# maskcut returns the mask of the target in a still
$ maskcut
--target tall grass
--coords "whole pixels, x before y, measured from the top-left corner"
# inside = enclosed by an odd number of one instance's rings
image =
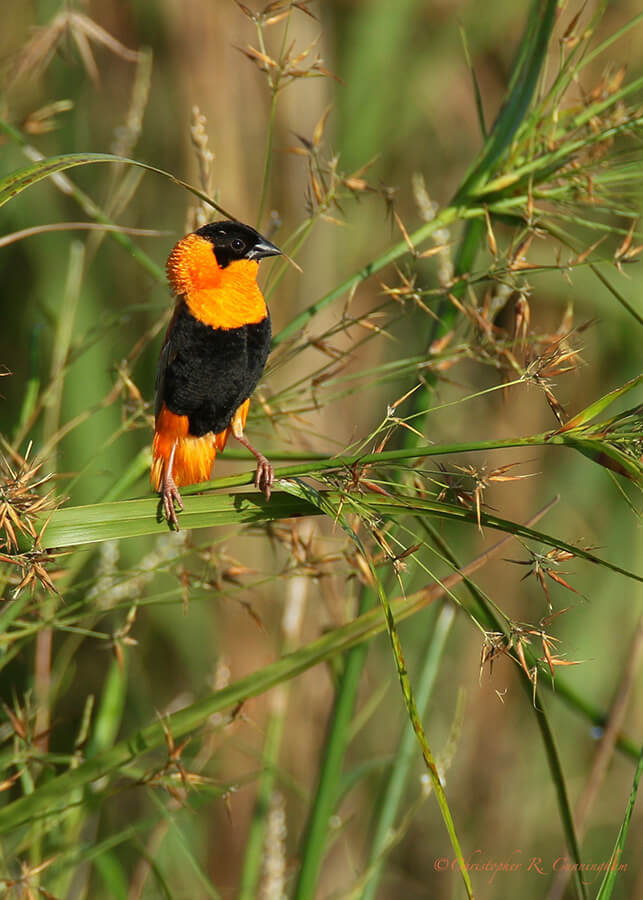
[[[642,76],[613,59],[632,58],[642,16],[628,22],[612,9],[533,2],[520,23],[464,10],[464,51],[450,14],[436,25],[422,3],[326,5],[283,2],[260,9],[231,3],[176,12],[164,3],[134,21],[116,1],[95,18],[77,8],[60,8],[29,37],[17,13],[9,19],[0,198],[6,224],[0,248],[7,297],[0,517],[1,562],[0,883],[9,897],[322,897],[453,896],[634,896],[640,715],[632,700],[643,640],[636,599],[640,594],[640,490],[643,485],[639,293]],[[219,213],[255,223],[304,267],[301,274],[281,260],[262,276],[275,323],[274,349],[247,426],[277,467],[271,501],[248,489],[253,477],[246,454],[226,450],[210,483],[185,489],[180,534],[170,533],[147,484],[154,364],[170,307],[161,264],[176,235]]]

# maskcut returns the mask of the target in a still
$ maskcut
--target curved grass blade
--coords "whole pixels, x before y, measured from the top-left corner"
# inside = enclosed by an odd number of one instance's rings
[[[638,461],[618,448],[604,441],[576,439],[570,435],[567,444],[593,462],[630,480],[639,486],[643,488],[643,472]]]
[[[643,383],[643,373],[631,379],[623,385],[606,394],[569,419],[558,431],[563,432],[588,424],[614,402],[622,396]]]
[[[197,188],[180,179],[168,172],[140,161],[112,154],[100,153],[76,153],[53,156],[18,170],[0,179],[0,207],[29,187],[47,178],[74,167],[98,163],[116,163],[136,166],[164,177],[193,194],[216,210],[227,218],[233,219],[237,218]]]
[[[453,520],[472,522],[477,521],[477,512],[459,506],[423,500],[416,498],[401,498],[377,496],[369,499],[369,503],[381,514],[393,518],[408,514],[426,515]],[[539,541],[549,546],[567,550],[575,556],[605,567],[638,581],[643,582],[643,574],[634,573],[597,556],[591,552],[545,533],[488,513],[482,515],[481,521],[485,526],[528,539]]]

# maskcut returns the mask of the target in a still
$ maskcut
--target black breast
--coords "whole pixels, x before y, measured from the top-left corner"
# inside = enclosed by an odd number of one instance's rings
[[[217,329],[204,324],[194,317],[184,302],[178,309],[160,359],[157,386],[158,399],[174,414],[188,416],[191,435],[198,436],[211,432],[219,433],[229,425],[236,410],[253,392],[261,376],[269,353],[271,337],[270,317],[266,316],[261,322],[232,329]]]

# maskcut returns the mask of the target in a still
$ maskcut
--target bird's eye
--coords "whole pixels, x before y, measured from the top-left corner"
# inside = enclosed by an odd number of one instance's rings
[[[242,251],[245,247],[244,243],[241,239],[237,238],[232,241],[231,245],[233,250],[238,252]]]

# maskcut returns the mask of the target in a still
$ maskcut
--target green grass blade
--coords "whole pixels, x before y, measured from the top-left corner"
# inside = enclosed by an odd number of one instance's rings
[[[167,533],[168,527],[158,512],[158,500],[127,501],[57,510],[52,515],[43,535],[42,546],[51,549],[104,540],[114,540],[146,535]],[[276,491],[268,502],[260,493],[191,496],[184,498],[185,509],[180,520],[183,528],[194,528],[264,522],[297,516],[319,514],[317,507],[300,496],[291,496],[288,482],[282,481],[285,492]],[[455,505],[409,497],[385,497],[373,495],[368,502],[374,513],[393,519],[412,514],[477,524],[477,512]],[[589,551],[546,533],[494,515],[482,512],[480,518],[482,525],[569,551],[575,556],[605,567],[638,581],[643,581],[643,576],[619,566]],[[344,494],[330,491],[325,492],[330,503],[339,501]]]
[[[476,107],[479,125],[483,139],[486,141],[488,135],[485,122],[483,102],[480,87],[473,62],[471,58],[466,32],[462,24],[459,29],[466,62],[470,72]]]
[[[392,608],[376,568],[367,549],[359,536],[348,523],[344,516],[341,505],[329,503],[328,497],[302,484],[292,485],[290,489],[307,498],[340,525],[351,538],[367,562],[383,609],[396,667],[404,699],[411,724],[428,770],[447,833],[457,860],[468,897],[473,900],[473,890],[456,831],[453,818],[432,751],[423,727],[407,670]],[[304,900],[311,894],[309,893],[297,892],[297,900]],[[317,881],[310,881],[308,886],[313,887]]]
[[[639,385],[643,383],[643,373],[631,379],[625,384],[618,388],[608,393],[591,404],[568,420],[560,430],[562,432],[584,425],[590,422],[607,408],[615,401]]]
[[[619,859],[623,852],[634,807],[639,784],[643,770],[643,749],[639,758],[627,807],[610,860],[608,869],[601,884],[596,900],[610,900],[613,893],[619,868]]]
[[[14,432],[14,437],[22,431],[25,425],[29,420],[36,406],[41,387],[41,329],[36,326],[31,331],[28,350],[28,372],[20,414]]]
[[[358,689],[369,645],[365,642],[352,649],[348,654],[337,690],[328,736],[323,749],[319,780],[300,854],[301,866],[293,896],[294,900],[306,900],[314,895],[329,833],[329,822],[338,801],[342,767],[350,736],[350,727],[353,720]],[[363,590],[361,601],[362,609],[376,600],[371,591]]]
[[[589,551],[554,537],[544,532],[489,514],[482,514],[481,521],[485,527],[489,527],[527,539],[539,541],[549,546],[567,550],[575,556],[605,567],[638,581],[643,582],[643,574],[634,573],[597,556]],[[386,498],[378,496],[370,500],[371,505],[382,515],[394,518],[411,513],[419,515],[425,515],[457,521],[477,522],[476,512],[456,506],[413,498]]]
[[[89,742],[87,748],[87,755],[93,756],[112,746],[115,740],[122,723],[123,710],[125,706],[127,682],[127,673],[125,663],[121,666],[115,656],[110,665],[103,687]]]
[[[510,81],[506,98],[477,162],[473,166],[456,195],[454,203],[465,203],[467,198],[488,179],[497,164],[507,150],[531,103],[546,56],[558,6],[557,0],[548,0],[544,4],[539,0],[533,0],[529,21],[521,43]]]
[[[72,507],[55,511],[44,531],[41,542],[45,548],[63,548],[106,540],[119,540],[138,536],[168,534],[168,525],[160,513],[158,499],[150,497],[149,499],[111,502],[82,507]],[[180,518],[181,529],[192,529],[222,525],[250,524],[297,516],[315,514],[316,510],[306,503],[276,491],[268,504],[260,493],[218,495],[212,494],[184,498],[185,509]]]
[[[415,751],[416,737],[410,724],[405,730],[394,755],[394,761],[377,814],[377,821],[370,846],[368,878],[361,894],[362,900],[374,900],[384,861],[384,856],[401,802],[411,766],[417,755]],[[417,681],[416,700],[419,713],[422,717],[432,694],[437,676],[438,668],[455,615],[453,605],[443,604],[437,618],[433,620],[433,626],[426,650],[422,655],[423,659],[422,667]]]
[[[573,448],[590,460],[599,465],[629,479],[643,488],[643,471],[639,462],[618,448],[606,442],[593,440],[574,439],[572,435],[566,444]]]
[[[128,894],[128,887],[126,878],[121,864],[116,855],[110,852],[106,852],[98,856],[94,861],[94,865],[106,888],[113,900],[127,900]]]
[[[114,540],[144,535],[168,533],[168,526],[160,515],[158,501],[151,498],[147,500],[133,500],[56,510],[51,515],[42,536],[41,544],[44,548],[55,549],[104,540]],[[283,491],[275,491],[268,502],[260,493],[210,494],[183,497],[185,508],[180,520],[183,528],[194,528],[264,522],[297,516],[318,514],[317,506],[300,496],[291,496],[292,485],[282,479]],[[389,496],[373,495],[368,497],[368,505],[372,513],[394,519],[409,515],[425,516],[477,524],[477,512],[458,505],[421,499],[411,496]],[[571,552],[574,556],[605,567],[638,581],[643,581],[643,576],[615,564],[587,550],[544,532],[483,512],[480,518],[484,526]],[[421,448],[414,451],[391,451],[388,455],[405,458],[428,456],[428,451]],[[343,497],[351,498],[339,492],[327,491],[326,498],[329,503],[336,503]],[[307,464],[302,474],[315,475]],[[387,454],[374,454],[375,459],[380,459]],[[329,468],[336,465],[336,461],[329,461]],[[251,475],[239,477],[250,481]]]
[[[158,498],[150,498],[57,509],[42,524],[41,546],[45,548],[61,548],[110,539],[119,539],[167,532],[167,525],[161,517]],[[194,528],[266,521],[292,516],[315,514],[314,507],[277,490],[268,504],[260,494],[193,494],[215,488],[221,489],[252,483],[253,472],[220,479],[183,489],[185,509],[180,518],[182,528]],[[354,454],[283,467],[276,470],[276,480],[297,476],[317,476],[331,470],[344,469],[356,464],[382,464],[446,455],[503,448],[545,445],[567,445],[583,452],[604,449],[609,453],[611,449],[597,441],[586,446],[572,436],[561,433],[545,433],[525,438],[406,448],[374,454]],[[379,512],[397,516],[415,512],[464,521],[472,521],[472,512],[461,507],[409,497],[384,497],[375,494],[367,499]],[[556,543],[551,537],[486,513],[482,518],[485,525],[543,541],[548,544],[571,550],[575,555],[603,565],[641,581],[641,577],[564,542]],[[640,466],[627,456],[624,461],[639,478]]]

